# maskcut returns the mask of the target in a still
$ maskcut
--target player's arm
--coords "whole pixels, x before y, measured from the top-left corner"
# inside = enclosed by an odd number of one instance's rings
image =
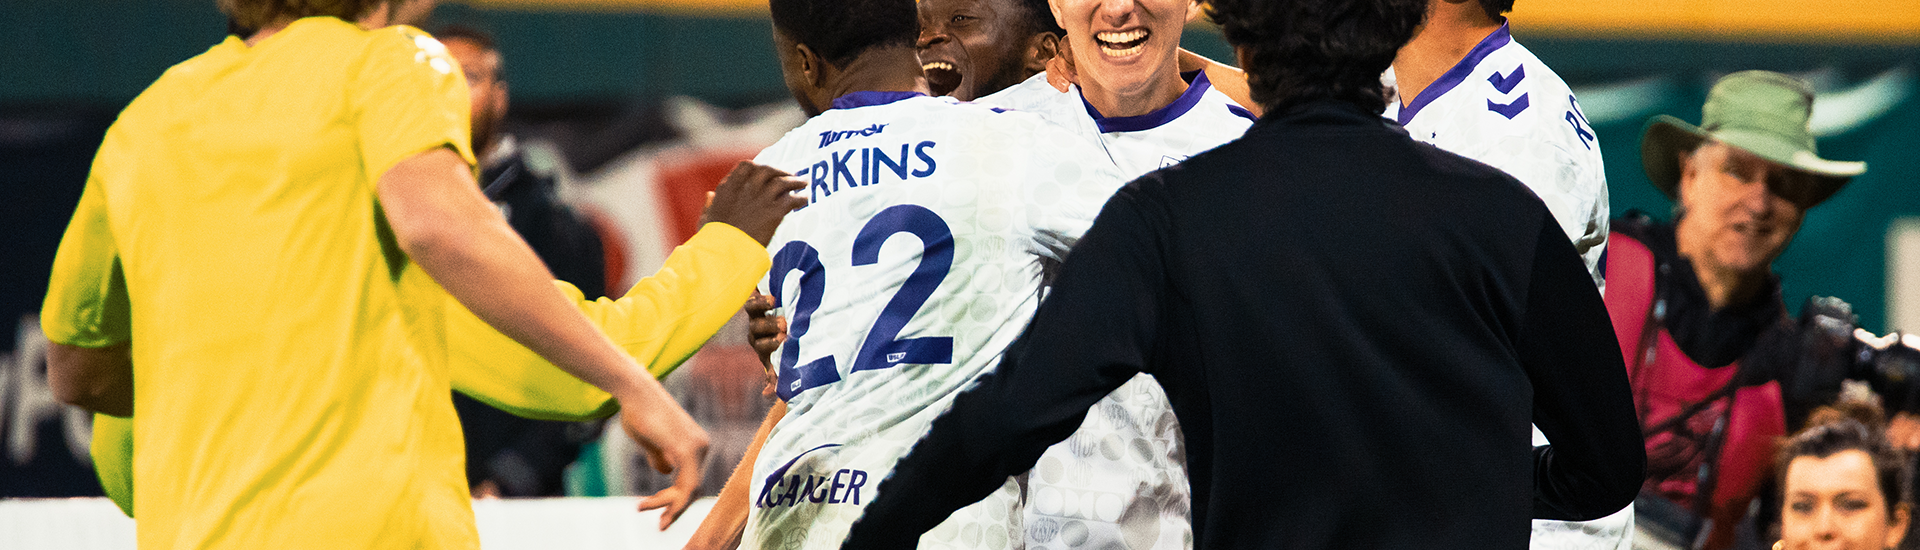
[[[675,485],[662,492],[670,502],[662,520],[677,516],[686,507],[685,495],[698,486],[708,442],[706,434],[675,402],[663,387],[601,334],[551,283],[552,277],[524,241],[518,237],[481,194],[465,157],[448,148],[436,147],[395,163],[378,180],[376,192],[398,244],[424,271],[478,317],[571,374],[612,394],[621,404],[623,425],[645,450],[655,469],[677,472]]]
[[[105,190],[101,180],[113,174],[112,158],[118,134],[109,134],[57,251],[41,316],[41,326],[51,343],[48,353],[48,382],[57,400],[101,413],[124,417],[133,413],[133,377],[130,350],[130,304],[115,239],[109,226]]]
[[[690,539],[685,548],[689,550],[733,550],[740,545],[752,504],[750,495],[754,468],[760,451],[772,429],[784,416],[788,407],[784,400],[776,400],[754,437],[748,449],[719,494],[714,505]]]
[[[956,509],[984,498],[1013,475],[1030,469],[1045,449],[1072,434],[1096,402],[1144,369],[1160,317],[1164,270],[1158,236],[1165,220],[1130,199],[1131,184],[1110,202],[1064,262],[1061,276],[1019,340],[1009,347],[999,365],[956,399],[881,484],[842,548],[907,548]]]
[[[1251,98],[1251,93],[1245,72],[1238,68],[1218,62],[1182,48],[1178,50],[1177,64],[1179,72],[1204,71],[1213,88],[1221,92],[1257,117],[1262,115],[1263,108]]]
[[[1644,479],[1645,453],[1620,351],[1605,306],[1569,242],[1552,220],[1541,220],[1533,268],[1527,289],[1525,317],[1515,344],[1522,365],[1534,390],[1533,423],[1553,444],[1534,448],[1534,518],[1584,522],[1609,515],[1630,504]]]
[[[786,194],[804,184],[773,168],[743,163],[721,182],[702,218],[706,222],[693,238],[675,249],[659,272],[637,283],[622,298],[585,301],[578,290],[562,281],[554,283],[628,355],[646,367],[655,378],[664,377],[704,345],[733,315],[771,264],[764,245],[785,214],[805,201]],[[523,417],[562,420],[599,418],[612,413],[611,396],[566,374],[458,308],[448,314],[454,389]]]

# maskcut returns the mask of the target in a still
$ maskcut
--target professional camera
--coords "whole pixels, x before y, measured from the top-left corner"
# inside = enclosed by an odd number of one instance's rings
[[[1790,349],[1775,356],[1784,361],[1779,372],[1783,394],[1791,409],[1796,402],[1805,406],[1816,406],[1831,402],[1838,396],[1843,380],[1865,381],[1880,398],[1882,407],[1890,414],[1899,412],[1920,413],[1920,335],[1895,332],[1881,337],[1857,326],[1857,317],[1846,302],[1836,298],[1815,296],[1809,299],[1802,309],[1795,334],[1777,344]]]

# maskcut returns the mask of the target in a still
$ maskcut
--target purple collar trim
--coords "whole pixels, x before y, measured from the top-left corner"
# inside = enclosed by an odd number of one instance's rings
[[[1190,78],[1188,88],[1172,103],[1165,107],[1143,115],[1110,118],[1102,116],[1095,107],[1085,101],[1083,94],[1081,98],[1086,111],[1095,121],[1101,133],[1144,131],[1155,128],[1175,120],[1189,111],[1197,104],[1211,85],[1204,72],[1195,71],[1182,74],[1183,78]]]
[[[906,99],[925,96],[925,94],[918,92],[899,92],[861,91],[847,94],[832,100],[830,109],[848,109],[887,104]]]
[[[1424,90],[1409,103],[1405,104],[1398,114],[1398,123],[1404,126],[1423,108],[1467,79],[1482,60],[1493,52],[1511,42],[1511,37],[1507,21],[1503,21],[1498,29],[1483,39],[1460,61]]]

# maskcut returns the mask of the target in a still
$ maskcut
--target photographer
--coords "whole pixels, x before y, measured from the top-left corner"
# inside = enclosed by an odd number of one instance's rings
[[[1808,125],[1814,95],[1802,81],[1778,73],[1747,71],[1725,76],[1710,90],[1699,128],[1663,114],[1650,121],[1642,141],[1642,160],[1650,180],[1678,204],[1674,223],[1661,223],[1634,212],[1615,222],[1606,269],[1608,307],[1626,362],[1647,450],[1647,477],[1636,505],[1638,547],[1734,547],[1736,530],[1771,471],[1772,442],[1803,421],[1807,410],[1831,398],[1848,369],[1800,368],[1804,358],[1821,346],[1786,316],[1779,280],[1770,267],[1797,232],[1806,210],[1824,201],[1866,168],[1864,163],[1819,159]],[[1850,336],[1851,315],[1840,315],[1846,334]]]

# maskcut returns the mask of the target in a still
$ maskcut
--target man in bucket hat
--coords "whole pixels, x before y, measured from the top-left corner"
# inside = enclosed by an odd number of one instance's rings
[[[1649,121],[1642,142],[1642,163],[1653,184],[1676,202],[1675,221],[1663,224],[1635,211],[1614,222],[1605,270],[1608,287],[1605,299],[1622,349],[1646,440],[1647,477],[1636,505],[1636,547],[1731,547],[1751,502],[1771,473],[1771,442],[1795,426],[1821,397],[1783,389],[1807,386],[1781,383],[1795,377],[1790,346],[1798,329],[1788,319],[1772,263],[1792,240],[1807,210],[1832,196],[1852,177],[1865,172],[1865,164],[1819,158],[1808,126],[1814,95],[1802,81],[1774,72],[1746,71],[1725,76],[1710,90],[1699,127],[1662,114]]]

